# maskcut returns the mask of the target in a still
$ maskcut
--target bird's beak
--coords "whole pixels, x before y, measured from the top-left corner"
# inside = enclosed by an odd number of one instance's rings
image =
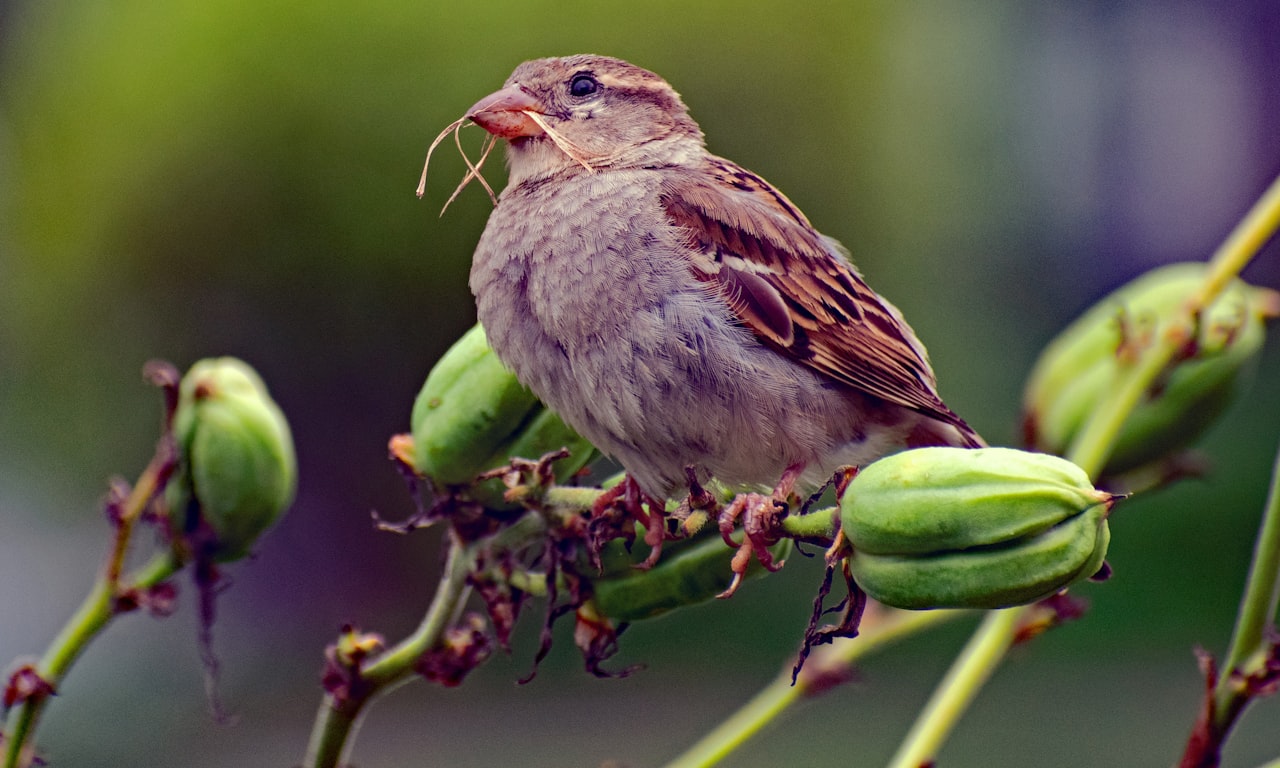
[[[479,101],[468,110],[466,117],[496,137],[507,139],[540,135],[544,133],[541,127],[524,112],[529,111],[540,113],[545,109],[537,100],[517,85],[511,85],[503,88]]]

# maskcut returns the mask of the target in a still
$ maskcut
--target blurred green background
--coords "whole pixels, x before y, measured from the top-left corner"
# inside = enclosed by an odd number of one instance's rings
[[[89,649],[50,708],[39,740],[55,766],[285,766],[300,762],[316,704],[323,649],[346,620],[399,639],[418,622],[438,570],[437,533],[400,537],[371,530],[369,511],[403,517],[412,504],[384,454],[387,436],[406,429],[411,400],[432,362],[474,319],[465,273],[491,204],[473,187],[440,219],[436,215],[465,166],[447,147],[437,155],[426,200],[412,194],[428,141],[528,57],[584,52],[616,54],[661,73],[682,93],[716,150],[780,186],[822,230],[847,244],[872,284],[902,308],[930,349],[948,402],[996,444],[1015,441],[1020,384],[1040,345],[1095,297],[1156,263],[1205,258],[1280,167],[1280,7],[1270,0],[1211,3],[680,2],[244,2],[240,0],[31,0],[0,5],[0,662],[40,651],[79,602],[106,547],[99,502],[110,475],[136,476],[150,455],[158,425],[158,396],[139,377],[144,361],[160,356],[184,368],[200,357],[234,353],[259,368],[293,423],[302,468],[299,502],[249,562],[233,567],[214,636],[235,726],[213,724],[202,693],[190,587],[177,616],[162,622],[130,615]],[[1088,617],[1013,653],[941,756],[945,766],[1169,766],[1180,752],[1201,692],[1192,647],[1224,650],[1280,430],[1280,345],[1270,343],[1252,390],[1206,440],[1214,474],[1121,506],[1113,521],[1112,582],[1078,590],[1094,604]],[[820,575],[817,563],[796,558],[780,575],[745,587],[735,599],[632,628],[622,658],[650,668],[626,681],[597,681],[584,674],[566,631],[535,682],[518,688],[536,645],[536,609],[525,619],[513,658],[491,661],[456,691],[415,683],[372,707],[354,753],[361,768],[415,765],[661,765],[791,661]],[[883,764],[969,629],[954,626],[867,661],[855,683],[796,710],[728,761],[731,766]],[[1246,768],[1280,753],[1280,701],[1265,701],[1246,716],[1225,763]],[[1274,243],[1247,273],[1254,282],[1280,287]]]

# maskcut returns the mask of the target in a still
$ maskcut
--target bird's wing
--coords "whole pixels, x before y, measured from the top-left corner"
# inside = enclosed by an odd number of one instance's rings
[[[728,161],[713,157],[695,171],[667,175],[661,198],[667,217],[688,234],[692,270],[698,279],[713,285],[736,317],[772,349],[835,380],[880,398],[969,430],[968,426],[941,402],[925,350],[897,310],[868,287],[834,241],[820,235],[789,200],[760,177]]]

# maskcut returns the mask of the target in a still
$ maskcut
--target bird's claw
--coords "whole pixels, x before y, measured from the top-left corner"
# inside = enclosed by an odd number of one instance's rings
[[[774,561],[770,548],[784,537],[782,523],[789,511],[788,500],[804,466],[797,464],[787,468],[770,496],[752,493],[738,495],[718,516],[718,525],[722,537],[728,546],[738,548],[731,562],[733,578],[729,586],[716,597],[723,600],[731,597],[740,585],[754,559],[769,572],[777,572],[785,563]],[[740,544],[733,541],[732,535],[736,522],[741,518],[743,522],[743,539]]]
[[[771,573],[779,570],[784,562],[774,560],[770,548],[782,539],[781,524],[789,509],[786,501],[770,496],[755,493],[741,494],[718,515],[718,525],[723,539],[730,547],[737,547],[731,562],[732,582],[717,598],[724,599],[731,597],[736,591],[754,560]],[[741,543],[734,542],[732,536],[738,519],[742,519],[743,537]]]
[[[634,567],[640,570],[648,570],[658,562],[666,535],[665,505],[642,491],[633,478],[628,474],[623,482],[607,490],[596,499],[591,508],[589,528],[590,552],[593,564],[599,567],[599,551],[608,541],[621,536],[634,537],[634,524],[639,523],[645,530],[643,541],[651,548],[645,560]]]

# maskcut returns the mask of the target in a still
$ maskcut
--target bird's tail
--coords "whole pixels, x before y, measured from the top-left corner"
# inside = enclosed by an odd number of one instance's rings
[[[969,448],[978,448],[987,447],[987,442],[960,417],[948,411],[952,418],[945,420],[931,418],[922,420],[907,437],[907,448],[913,448],[936,446],[947,446]]]

